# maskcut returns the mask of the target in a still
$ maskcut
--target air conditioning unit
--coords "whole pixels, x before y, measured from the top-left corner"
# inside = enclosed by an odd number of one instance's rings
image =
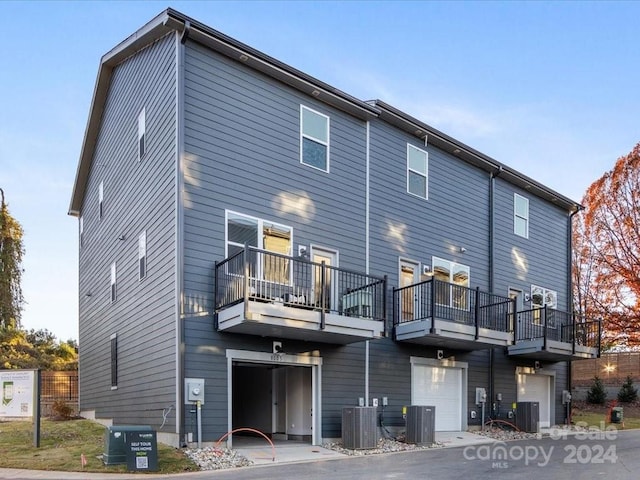
[[[406,422],[406,442],[419,445],[430,445],[435,443],[435,406],[412,406],[407,407]]]
[[[342,411],[342,438],[344,448],[351,449],[371,449],[377,447],[377,407],[344,407]]]
[[[515,416],[515,426],[521,431],[531,433],[539,433],[539,402],[517,402]]]

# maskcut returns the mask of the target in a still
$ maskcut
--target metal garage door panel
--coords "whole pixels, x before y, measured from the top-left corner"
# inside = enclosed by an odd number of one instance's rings
[[[534,374],[518,374],[518,392],[517,401],[532,401],[539,402],[540,422],[541,427],[550,427],[550,377],[546,375]]]
[[[412,390],[413,396],[412,405],[432,405],[436,407],[435,431],[461,431],[461,383],[462,373],[460,369],[415,365],[413,371],[412,379],[413,385]]]

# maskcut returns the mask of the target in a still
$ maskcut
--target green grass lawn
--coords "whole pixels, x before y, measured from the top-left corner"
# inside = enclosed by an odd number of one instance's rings
[[[0,422],[0,467],[42,470],[77,471],[122,473],[127,471],[126,465],[104,466],[101,456],[104,450],[104,437],[105,427],[89,420],[54,421],[43,419],[41,425],[40,448],[33,447],[33,425],[31,421],[22,421]],[[162,444],[158,444],[158,453],[159,473],[175,473],[200,470],[197,466],[184,455],[182,451]],[[83,453],[88,464],[83,468],[80,461]]]
[[[590,411],[573,411],[572,422],[577,425],[583,425],[585,424],[590,427],[602,428],[603,424],[605,428],[612,426],[618,429],[635,429],[640,428],[640,418],[634,417],[623,417],[623,423],[611,423],[609,417],[608,410],[603,410],[602,412]]]

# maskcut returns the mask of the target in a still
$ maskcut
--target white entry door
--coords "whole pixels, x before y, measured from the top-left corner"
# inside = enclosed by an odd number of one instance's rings
[[[435,406],[435,431],[462,431],[462,370],[458,368],[442,367],[419,365],[412,365],[412,405]]]
[[[539,402],[539,413],[540,417],[539,422],[540,427],[550,427],[550,378],[548,375],[536,374],[518,374],[518,387],[517,402]]]
[[[313,277],[313,293],[312,298],[316,304],[320,304],[320,299],[324,294],[324,307],[332,311],[337,310],[338,300],[337,295],[338,281],[336,271],[332,269],[327,269],[326,272],[324,290],[320,289],[321,281],[321,269],[315,266]],[[327,267],[338,267],[339,256],[337,251],[312,245],[311,248],[311,260],[316,264],[324,263]]]

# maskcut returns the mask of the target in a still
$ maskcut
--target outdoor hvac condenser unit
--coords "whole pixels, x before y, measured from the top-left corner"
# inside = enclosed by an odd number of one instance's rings
[[[376,448],[377,444],[377,407],[344,407],[342,411],[342,434],[343,446],[348,449],[367,449]]]
[[[516,427],[521,431],[531,433],[539,433],[539,402],[517,402],[516,406],[515,421]]]
[[[408,406],[406,416],[406,442],[421,445],[430,445],[435,443],[435,406]]]

